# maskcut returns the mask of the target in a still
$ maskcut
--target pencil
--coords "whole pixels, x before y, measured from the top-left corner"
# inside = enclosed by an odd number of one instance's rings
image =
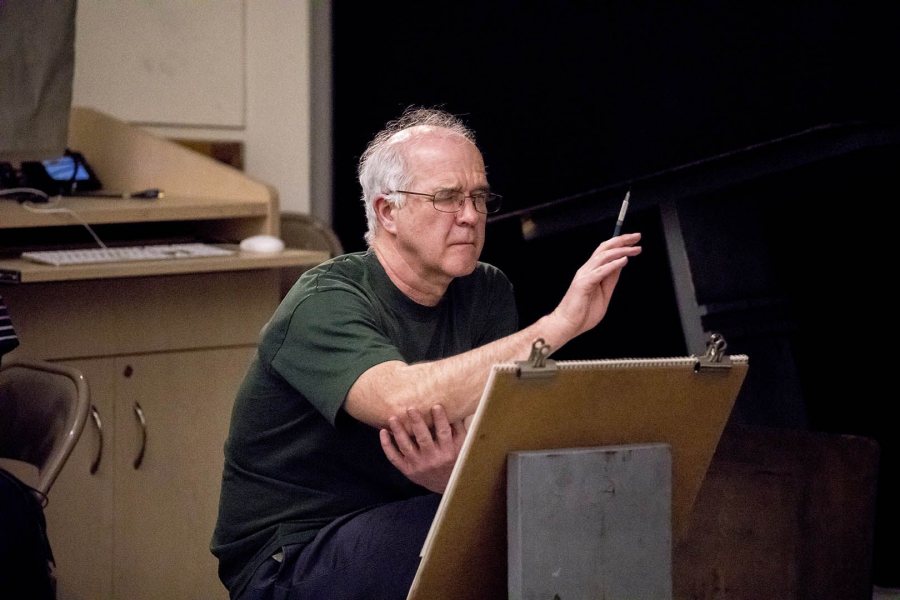
[[[630,195],[630,190],[628,190],[625,196],[620,209],[612,237],[620,235],[626,213],[628,208]]]

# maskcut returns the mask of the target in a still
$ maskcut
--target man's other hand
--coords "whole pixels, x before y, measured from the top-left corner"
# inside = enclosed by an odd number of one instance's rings
[[[462,422],[450,423],[442,406],[434,405],[431,410],[434,426],[434,432],[429,428],[419,411],[414,409],[408,409],[409,432],[398,418],[392,416],[389,420],[389,429],[380,429],[380,439],[383,450],[389,461],[409,479],[431,491],[441,493],[445,490],[466,434],[466,429]]]

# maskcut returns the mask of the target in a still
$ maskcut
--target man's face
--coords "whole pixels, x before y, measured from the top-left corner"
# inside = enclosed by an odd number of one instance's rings
[[[426,196],[407,195],[405,205],[397,211],[397,241],[399,249],[409,265],[419,276],[429,280],[442,281],[469,274],[473,271],[484,244],[486,215],[476,211],[471,200],[467,198],[462,210],[455,213],[438,212]],[[460,190],[468,194],[489,189],[482,156],[472,143],[457,135],[426,134],[412,141],[406,150],[407,164],[413,179],[408,191],[432,194],[440,190]]]

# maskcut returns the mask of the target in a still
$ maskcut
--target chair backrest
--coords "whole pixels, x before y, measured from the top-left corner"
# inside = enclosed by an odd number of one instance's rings
[[[90,407],[90,397],[88,385],[81,372],[71,367],[40,361],[19,360],[0,367],[0,457],[21,461],[36,466],[39,472],[36,489],[44,494],[48,492],[79,438],[84,427]]]
[[[314,250],[323,250],[328,252],[332,258],[344,253],[342,245],[339,239],[332,229],[311,215],[291,212],[282,212],[280,216],[281,220],[281,237],[287,247]],[[281,298],[285,295],[305,269],[292,267],[282,268],[281,285]]]

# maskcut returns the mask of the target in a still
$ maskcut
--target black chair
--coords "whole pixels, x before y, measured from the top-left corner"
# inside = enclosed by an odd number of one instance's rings
[[[46,496],[82,433],[90,407],[90,397],[88,385],[82,373],[74,368],[42,361],[17,360],[0,367],[0,459],[11,459],[0,463],[24,480],[14,469],[16,461],[37,468],[37,481],[24,481]]]
[[[344,253],[342,245],[339,239],[332,229],[311,215],[291,212],[281,212],[281,237],[287,247],[311,250],[322,250],[328,252],[331,258]],[[284,297],[305,269],[298,267],[284,267],[281,272],[281,297]]]

